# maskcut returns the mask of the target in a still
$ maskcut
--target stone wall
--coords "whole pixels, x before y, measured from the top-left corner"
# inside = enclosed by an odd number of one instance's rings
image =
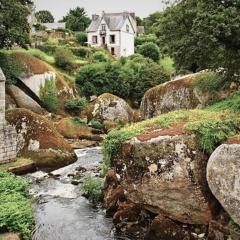
[[[5,120],[5,77],[0,67],[0,164],[5,163],[11,162],[16,160],[16,156],[17,152],[16,150],[17,146],[17,142],[16,139],[17,137],[15,128],[7,124]]]

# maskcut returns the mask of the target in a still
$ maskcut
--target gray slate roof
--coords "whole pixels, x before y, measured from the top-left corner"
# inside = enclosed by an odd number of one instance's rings
[[[95,17],[92,21],[90,25],[86,30],[88,32],[94,32],[98,30],[99,26],[101,23],[102,19],[104,19],[108,27],[111,31],[121,30],[121,29],[127,18],[129,18],[130,21],[133,27],[135,32],[136,32],[136,23],[135,21],[130,14],[131,13],[125,12],[121,13],[104,13],[102,14],[104,15],[100,16],[95,15]]]

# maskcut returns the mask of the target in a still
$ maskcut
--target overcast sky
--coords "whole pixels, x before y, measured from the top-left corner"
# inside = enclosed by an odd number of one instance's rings
[[[51,11],[54,16],[56,21],[60,20],[68,11],[69,9],[77,6],[84,7],[90,17],[94,13],[100,14],[103,10],[106,12],[120,12],[124,11],[135,12],[139,16],[143,18],[156,11],[163,10],[163,5],[160,0],[34,0],[36,6],[36,10],[47,10]]]

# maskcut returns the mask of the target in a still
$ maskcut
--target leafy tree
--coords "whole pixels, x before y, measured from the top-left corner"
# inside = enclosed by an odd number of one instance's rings
[[[183,68],[195,71],[206,68],[211,69],[215,69],[224,68],[228,79],[230,79],[240,74],[240,0],[227,0],[221,1],[211,0],[207,1],[203,0],[183,0],[177,2],[175,5],[168,7],[161,17],[158,21],[156,33],[159,37],[161,45],[165,47],[170,55],[174,58],[178,68]]]
[[[144,57],[152,59],[153,61],[158,62],[160,59],[160,52],[159,47],[155,44],[151,42],[147,42],[137,48],[137,52],[143,55]]]
[[[71,9],[67,15],[60,21],[65,22],[66,22],[66,27],[71,30],[74,31],[82,31],[82,32],[86,30],[86,29],[89,25],[91,21],[89,17],[88,18],[84,8],[76,7],[75,9]]]
[[[151,42],[157,44],[158,44],[158,39],[156,35],[154,34],[149,34],[147,35],[141,35],[136,37],[135,40],[135,46],[141,45],[147,42]]]
[[[143,24],[145,28],[145,33],[147,34],[154,33],[155,31],[155,25],[161,17],[162,16],[162,12],[156,12],[152,14],[151,14],[147,17],[143,19]]]
[[[143,20],[138,16],[135,17],[137,24],[137,26],[142,26],[143,24]]]
[[[73,63],[73,59],[74,59],[72,51],[70,49],[62,47],[58,47],[55,52],[54,57],[56,66],[57,66],[65,70],[71,70],[72,65]]]
[[[14,46],[12,45],[17,44],[21,46],[26,48],[27,44],[31,43],[30,42],[29,38],[30,26],[29,26],[27,18],[30,12],[29,10],[31,2],[30,0],[0,0],[0,48],[9,47]]]
[[[43,10],[36,12],[36,14],[35,15],[38,21],[38,22],[43,23],[52,23],[54,22],[54,18],[51,12],[47,10]]]
[[[87,41],[87,34],[84,32],[78,32],[77,34],[76,32],[76,36],[75,34],[77,42],[82,45],[85,45]]]

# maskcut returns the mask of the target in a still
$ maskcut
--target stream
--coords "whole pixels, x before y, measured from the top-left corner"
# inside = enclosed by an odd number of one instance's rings
[[[83,167],[87,170],[87,174],[97,174],[97,169],[102,159],[100,147],[75,150],[79,160],[73,164],[52,172],[50,177],[49,174],[42,172],[37,172],[28,175],[30,186],[30,193],[34,200],[34,210],[36,225],[33,235],[32,240],[100,240],[123,239],[130,239],[114,235],[112,228],[112,218],[106,218],[105,211],[99,207],[93,207],[86,198],[83,197],[80,189],[80,185],[75,185],[71,184],[72,180],[72,174],[76,172],[76,168]]]

